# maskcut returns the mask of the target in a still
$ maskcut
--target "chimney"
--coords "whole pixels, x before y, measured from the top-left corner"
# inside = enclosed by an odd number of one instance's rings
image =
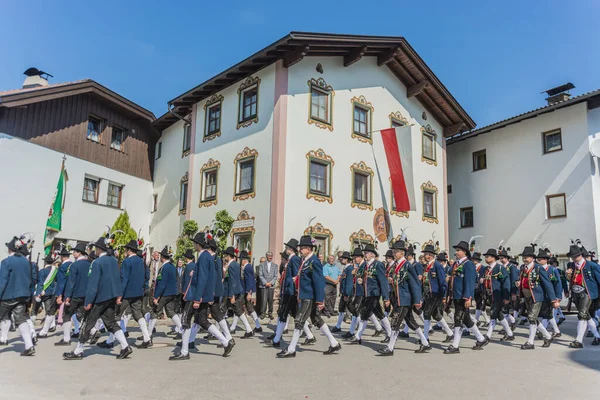
[[[26,76],[25,80],[22,86],[23,89],[31,88],[48,86],[49,85],[48,81],[48,77],[54,77],[50,74],[32,67],[27,69],[24,73]]]
[[[552,105],[558,103],[569,100],[571,95],[568,91],[576,87],[570,82],[560,86],[547,90],[541,93],[545,93],[549,96],[546,98],[548,105]]]

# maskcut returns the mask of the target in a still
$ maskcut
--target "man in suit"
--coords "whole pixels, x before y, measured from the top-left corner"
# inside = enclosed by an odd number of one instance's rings
[[[484,255],[487,266],[484,270],[483,277],[483,289],[485,293],[483,298],[488,299],[491,308],[490,313],[490,321],[487,332],[486,337],[491,339],[497,321],[501,324],[504,330],[505,334],[502,340],[506,341],[510,341],[514,340],[514,335],[503,313],[503,309],[510,301],[510,277],[508,269],[502,264],[498,262],[498,255],[496,249],[489,249]]]
[[[143,307],[144,314],[149,313],[151,310],[153,302],[153,294],[155,287],[156,283],[156,279],[162,266],[162,262],[160,258],[160,253],[157,251],[152,251],[152,258],[148,265],[147,276],[148,274],[148,281],[147,288],[145,288]]]
[[[263,319],[268,307],[268,315],[269,319],[273,320],[273,306],[275,286],[278,276],[278,265],[273,262],[272,263],[273,255],[270,251],[265,254],[266,262],[260,264],[259,269],[259,278],[260,282],[259,287],[259,292],[261,293],[260,314]]]
[[[153,297],[153,307],[151,313],[151,318],[149,326],[149,331],[151,336],[159,315],[164,311],[169,318],[175,323],[177,332],[181,332],[182,323],[180,317],[176,312],[176,307],[179,300],[178,294],[179,292],[177,285],[177,272],[175,266],[170,262],[171,256],[168,246],[165,246],[160,255],[163,264],[157,276]],[[175,340],[181,339],[181,333],[174,337]]]
[[[239,255],[241,270],[242,284],[244,291],[243,306],[245,307],[246,313],[251,316],[255,323],[255,329],[250,333],[246,333],[241,339],[247,339],[253,337],[255,332],[260,333],[262,329],[259,318],[254,308],[255,304],[252,299],[252,295],[256,292],[256,281],[254,268],[250,262],[250,257],[249,253],[245,251],[241,251]]]

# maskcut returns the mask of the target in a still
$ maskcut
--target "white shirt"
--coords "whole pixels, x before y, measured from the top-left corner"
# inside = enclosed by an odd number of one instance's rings
[[[102,252],[99,256],[100,257],[108,255],[107,254],[107,252]]]
[[[270,272],[271,270],[271,266],[272,262],[267,262],[267,271]]]
[[[468,259],[467,258],[466,256],[462,258],[457,262],[460,264],[464,262],[464,261]]]
[[[83,256],[83,255],[79,257],[78,257],[76,261],[85,260],[87,259],[87,256]]]

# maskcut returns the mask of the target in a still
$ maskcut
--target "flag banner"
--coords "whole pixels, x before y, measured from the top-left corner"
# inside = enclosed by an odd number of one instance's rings
[[[381,131],[383,145],[387,161],[392,184],[392,190],[395,202],[395,210],[401,212],[407,212],[411,210],[416,210],[413,173],[412,140],[410,125],[405,127],[390,128]]]
[[[62,215],[64,207],[64,203],[66,196],[66,183],[68,179],[67,173],[65,167],[65,161],[63,159],[57,187],[47,220],[44,239],[44,245],[45,255],[47,255],[51,252],[52,244],[57,233],[61,231],[62,227]]]

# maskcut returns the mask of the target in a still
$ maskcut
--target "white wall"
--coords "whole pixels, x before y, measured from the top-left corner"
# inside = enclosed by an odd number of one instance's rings
[[[65,164],[68,176],[67,190],[62,223],[62,229],[57,238],[87,241],[97,240],[106,230],[106,225],[112,226],[123,209],[128,211],[132,227],[137,231],[142,227],[142,236],[147,239],[151,204],[152,182],[148,181],[73,157],[67,157]],[[4,173],[4,179],[0,180],[0,193],[2,193],[2,205],[0,209],[0,240],[7,243],[13,236],[28,232],[35,234],[34,261],[38,252],[43,252],[43,241],[46,222],[58,181],[63,154],[8,135],[0,134],[0,168]],[[99,204],[87,203],[82,201],[85,174],[101,178],[99,197]],[[106,204],[108,181],[124,185],[120,210],[101,204]]]
[[[416,210],[409,212],[409,219],[391,215],[391,219],[394,235],[399,235],[401,229],[408,227],[407,234],[409,239],[423,243],[431,238],[433,231],[443,247],[445,227],[442,151],[441,147],[442,129],[429,112],[427,121],[422,121],[422,114],[425,109],[416,99],[406,99],[406,89],[387,67],[378,67],[376,57],[365,57],[349,67],[343,67],[343,57],[307,57],[289,69],[289,88],[287,134],[287,162],[286,171],[284,240],[302,235],[311,217],[316,216],[314,223],[319,222],[333,233],[332,252],[338,245],[341,250],[350,248],[349,236],[361,229],[372,235],[375,210],[383,206],[371,146],[351,137],[353,126],[353,107],[350,99],[363,95],[374,107],[372,128],[378,130],[390,127],[389,113],[399,111],[414,125],[411,129]],[[307,152],[321,148],[334,160],[332,188],[333,204],[318,202],[313,199],[307,199]],[[322,77],[334,89],[333,112],[333,132],[307,123],[309,115],[309,79]],[[373,180],[373,211],[351,208],[352,196],[351,165],[363,160],[375,173]],[[438,224],[422,221],[422,199],[420,186],[430,180],[438,189],[437,206]],[[437,133],[437,167],[421,161],[421,129],[422,124],[430,124]],[[386,199],[391,209],[391,189],[385,156],[379,133],[373,133],[375,150],[382,178]],[[320,74],[314,69],[319,62],[323,65],[324,73]],[[379,251],[387,250],[387,243],[379,243]]]
[[[563,254],[567,253],[570,238],[580,238],[590,249],[596,247],[597,235],[593,218],[594,212],[592,191],[591,160],[588,150],[587,104],[582,103],[517,123],[448,146],[448,184],[452,186],[452,192],[449,196],[449,231],[451,243],[468,239],[474,235],[484,235],[477,241],[483,251],[490,247],[496,247],[503,238],[516,254],[540,234],[539,244],[548,243],[552,251]],[[567,200],[567,218],[547,219],[545,195],[565,193]],[[542,133],[561,127],[563,150],[543,155]],[[487,160],[487,169],[472,173],[472,153],[486,148]],[[460,229],[459,209],[470,206],[474,207],[474,227]]]
[[[590,162],[592,186],[594,213],[595,230],[596,238],[596,242],[595,244],[596,250],[600,249],[600,170],[599,172],[600,164],[598,159],[590,156]],[[600,140],[600,108],[596,108],[588,111],[588,139],[590,144],[595,140]],[[591,249],[595,246],[587,246]]]

